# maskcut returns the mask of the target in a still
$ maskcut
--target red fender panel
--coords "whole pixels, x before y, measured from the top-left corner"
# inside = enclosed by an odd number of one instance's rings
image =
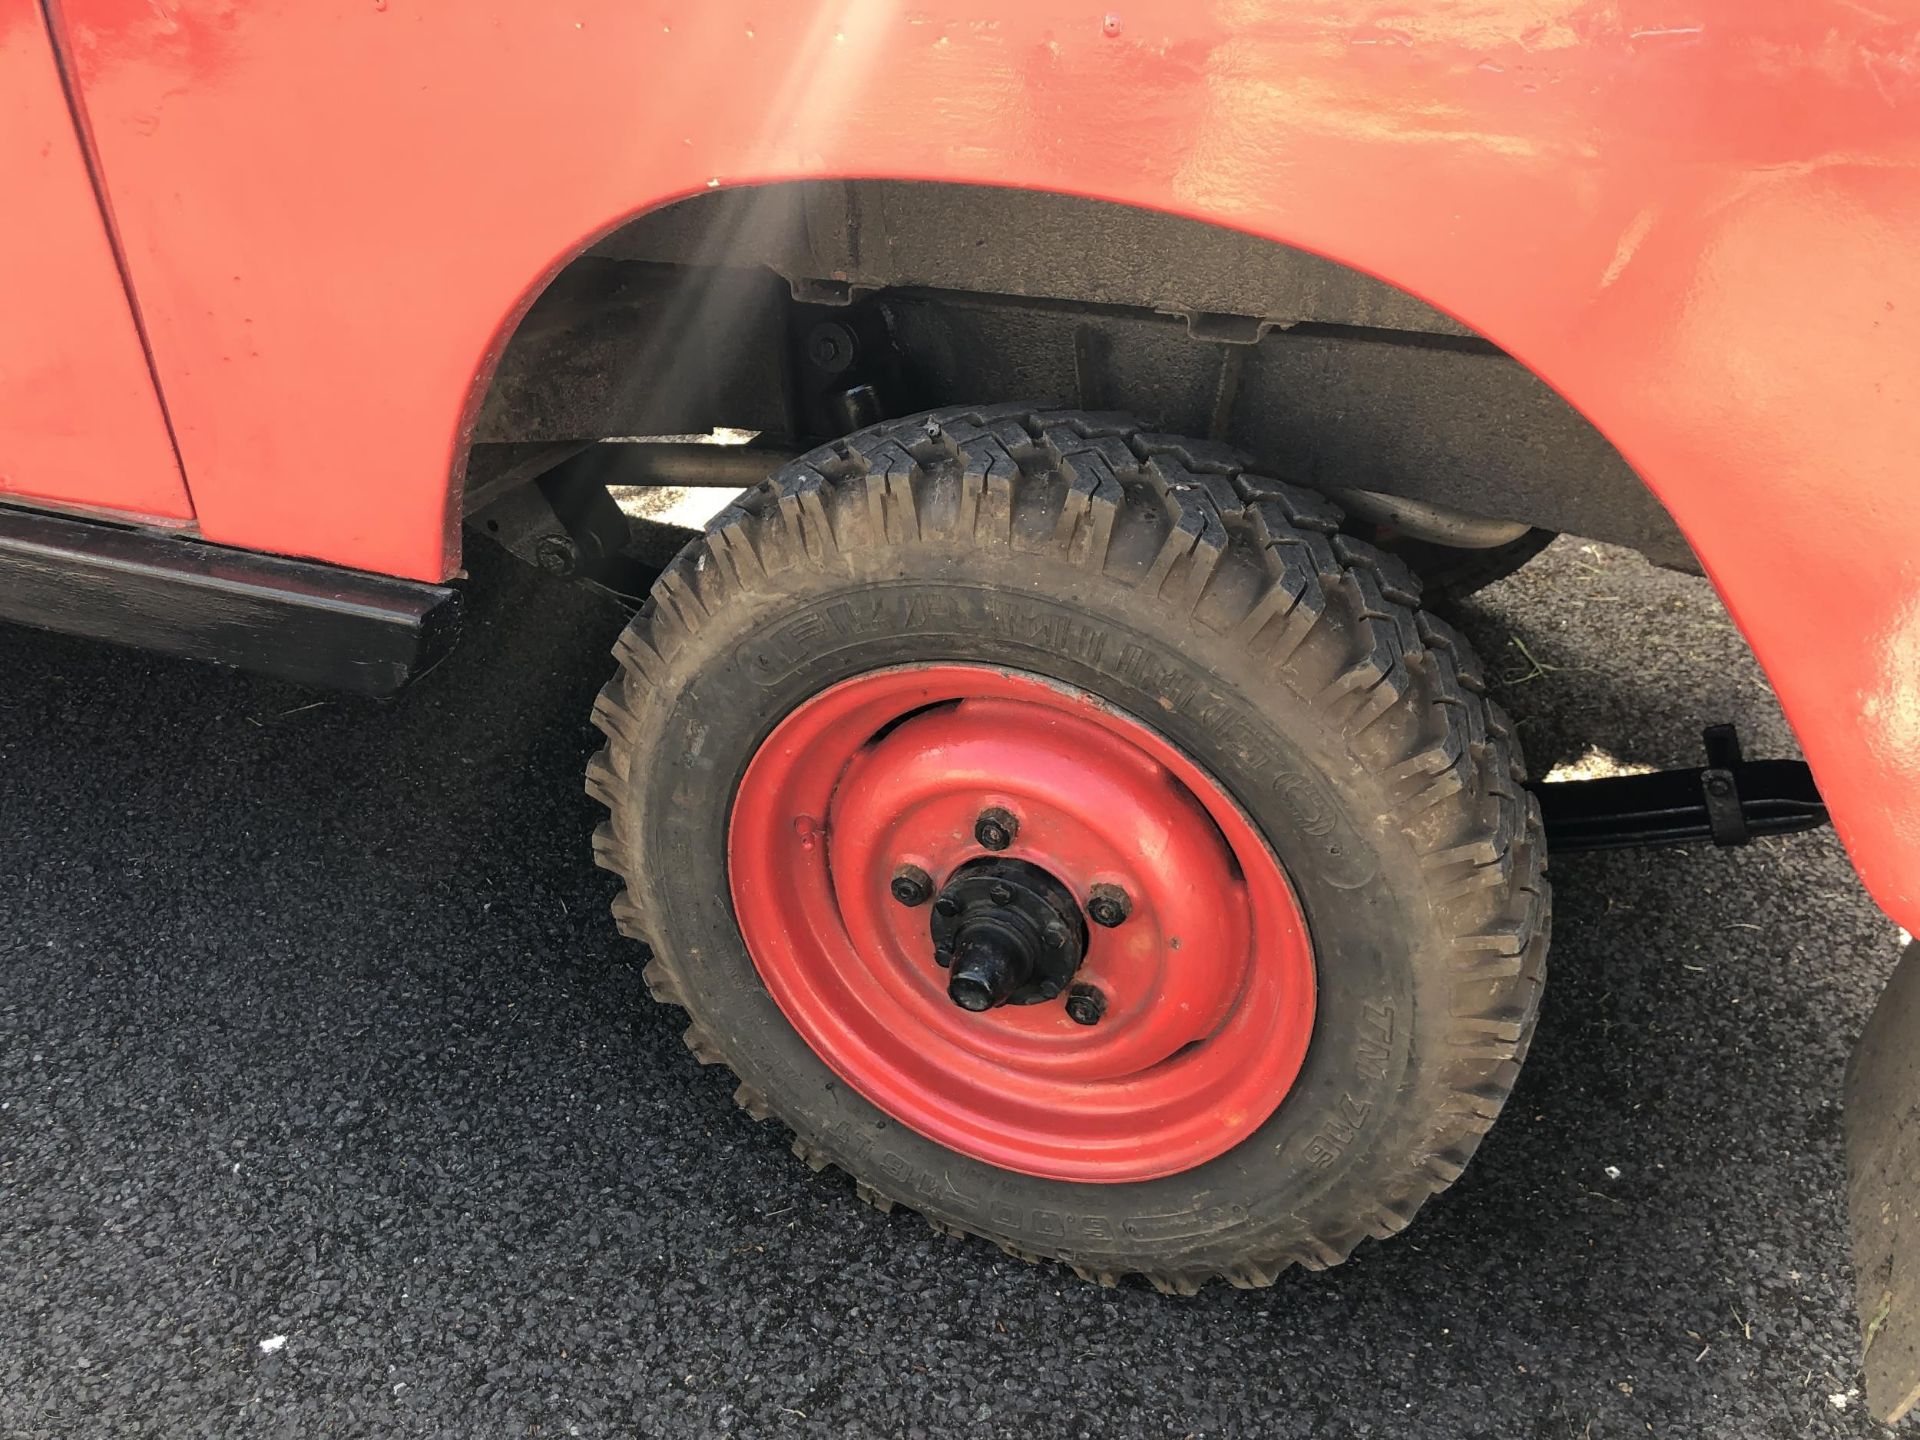
[[[1475,327],[1534,368],[1610,436],[1677,517],[1773,678],[1868,886],[1899,921],[1920,930],[1920,343],[1920,11],[1913,0],[1411,0],[1389,7],[1344,0],[1108,0],[1101,6],[1049,0],[708,0],[434,3],[423,0],[58,0],[56,8],[83,92],[201,524],[210,538],[438,580],[458,564],[452,483],[475,400],[510,324],[553,268],[620,219],[704,188],[807,177],[898,177],[1049,188],[1177,212],[1309,248],[1394,282]]]

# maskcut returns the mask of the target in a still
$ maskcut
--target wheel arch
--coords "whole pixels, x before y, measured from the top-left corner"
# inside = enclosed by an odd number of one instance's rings
[[[1490,516],[1631,546],[1672,567],[1698,569],[1671,516],[1608,439],[1561,393],[1459,315],[1344,259],[1218,220],[1067,192],[958,182],[857,179],[713,187],[617,219],[573,247],[520,296],[490,345],[461,426],[463,466],[472,442],[567,441],[740,426],[816,441],[843,433],[812,396],[833,378],[810,374],[793,328],[823,324],[877,339],[912,377],[893,386],[893,411],[1037,398],[1139,413],[1166,429],[1235,443],[1299,479],[1327,490],[1381,491],[1467,517]],[[1021,363],[989,364],[1018,348]]]
[[[1220,209],[1175,204],[1165,192],[1097,196],[1061,189],[1042,192],[1069,203],[1107,203],[1134,215],[1169,217],[1277,254],[1304,257],[1437,317],[1434,348],[1473,341],[1506,357],[1598,442],[1635,482],[1607,493],[1640,501],[1676,541],[1683,533],[1773,681],[1835,815],[1836,826],[1880,903],[1902,923],[1920,923],[1920,895],[1909,877],[1920,851],[1920,820],[1885,802],[1888,785],[1920,802],[1920,768],[1905,758],[1916,712],[1901,658],[1920,643],[1920,617],[1881,616],[1861,644],[1837,645],[1811,621],[1828,600],[1814,597],[1806,537],[1824,532],[1809,517],[1838,526],[1879,513],[1902,535],[1920,525],[1920,501],[1880,483],[1885,425],[1857,434],[1850,443],[1863,472],[1851,483],[1811,478],[1805,449],[1793,449],[1808,408],[1748,413],[1745,400],[1684,376],[1685,360],[1753,337],[1726,308],[1732,296],[1721,278],[1715,332],[1688,311],[1654,329],[1631,334],[1626,326],[1648,318],[1650,299],[1604,311],[1590,281],[1557,296],[1553,286],[1566,278],[1562,260],[1514,270],[1506,286],[1490,268],[1409,273],[1378,262],[1406,248],[1353,233],[1343,245],[1325,222],[1291,229]],[[468,449],[512,349],[545,295],[610,244],[714,193],[765,196],[787,182],[775,176],[760,184],[713,184],[623,212],[560,248],[500,317],[469,389],[444,501],[454,548]],[[1885,592],[1869,594],[1899,558],[1882,545],[1844,587],[1870,613],[1886,612]],[[1665,256],[1650,282],[1659,297],[1676,296],[1695,280],[1700,257],[1684,253]],[[996,197],[1032,194],[1030,188],[979,181],[922,181]],[[1770,253],[1791,238],[1790,227],[1762,236],[1728,222],[1745,245]],[[1604,292],[1635,257],[1630,233],[1602,279]],[[1846,314],[1808,316],[1803,303],[1794,314],[1830,334],[1845,328]],[[1816,543],[1837,559],[1848,542],[1837,533]],[[855,185],[912,184],[912,177],[879,177]],[[1864,694],[1870,723],[1863,731],[1854,697]],[[1713,371],[1725,381],[1731,360],[1721,359]]]

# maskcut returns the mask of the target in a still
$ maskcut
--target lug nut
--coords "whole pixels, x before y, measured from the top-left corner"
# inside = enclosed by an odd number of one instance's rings
[[[1004,809],[996,807],[984,811],[976,820],[975,837],[978,844],[990,851],[1003,851],[1009,847],[1018,829],[1018,823],[1014,816]]]
[[[1117,927],[1126,921],[1132,911],[1130,897],[1121,887],[1109,884],[1100,884],[1092,887],[1087,909],[1089,918],[1102,927]]]
[[[932,893],[932,880],[925,871],[913,864],[905,864],[896,869],[890,887],[893,898],[903,906],[915,907],[925,903]]]
[[[1067,1015],[1076,1023],[1085,1026],[1097,1024],[1104,1016],[1107,1006],[1106,996],[1097,987],[1087,984],[1076,984],[1069,990],[1066,1006]]]

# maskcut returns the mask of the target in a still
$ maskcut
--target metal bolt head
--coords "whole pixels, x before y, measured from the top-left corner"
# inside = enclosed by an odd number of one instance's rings
[[[993,807],[981,813],[976,822],[974,839],[984,848],[990,851],[1004,851],[1009,847],[1018,830],[1018,821],[1007,811],[998,807]]]
[[[925,903],[932,895],[932,882],[927,873],[919,867],[911,864],[903,864],[895,872],[892,878],[890,888],[893,898],[902,905],[912,907]]]
[[[1069,991],[1066,1006],[1067,1015],[1076,1023],[1085,1026],[1097,1024],[1106,1012],[1107,1002],[1103,992],[1092,984],[1074,984]]]
[[[536,544],[535,555],[538,566],[543,572],[558,577],[565,577],[574,573],[578,563],[577,553],[573,544],[567,537],[559,535],[547,535]]]
[[[1088,915],[1096,924],[1108,928],[1117,927],[1126,921],[1131,913],[1131,901],[1126,891],[1119,886],[1108,884],[1100,884],[1092,887],[1087,909]]]
[[[936,913],[944,917],[950,918],[958,914],[962,908],[959,902],[949,895],[942,895],[934,902],[934,909]]]
[[[842,373],[853,363],[857,349],[857,343],[851,331],[842,325],[828,321],[816,326],[807,338],[806,352],[809,362],[820,369],[832,374]]]
[[[994,884],[989,891],[989,897],[995,905],[1006,905],[1013,899],[1013,893],[1010,887],[1004,884]]]

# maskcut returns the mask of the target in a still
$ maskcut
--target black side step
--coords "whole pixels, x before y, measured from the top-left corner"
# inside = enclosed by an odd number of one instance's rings
[[[1722,846],[1742,845],[1757,836],[1786,834],[1821,827],[1830,819],[1807,764],[1796,760],[1745,761],[1735,727],[1717,724],[1704,732],[1707,766],[1594,779],[1540,783],[1531,787],[1540,801],[1550,853],[1710,842]]]
[[[233,666],[293,681],[376,696],[392,694],[447,652],[458,633],[460,596],[451,588],[219,546],[91,521],[0,507],[0,619]]]

